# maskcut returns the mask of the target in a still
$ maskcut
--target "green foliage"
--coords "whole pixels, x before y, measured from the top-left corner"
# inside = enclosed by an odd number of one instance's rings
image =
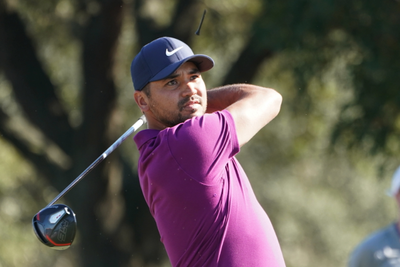
[[[35,236],[31,227],[31,215],[35,213],[35,210],[40,208],[36,199],[40,186],[40,180],[35,175],[34,169],[17,153],[14,148],[4,140],[0,138],[0,168],[2,175],[0,182],[0,220],[1,224],[0,233],[0,238],[5,241],[0,246],[0,266],[22,266],[27,265],[38,266],[41,264],[48,265],[54,260],[54,256],[49,253],[42,247],[38,246],[38,241]],[[43,259],[39,257],[39,254],[43,255]]]
[[[345,266],[350,251],[369,233],[395,220],[397,216],[396,202],[385,195],[385,191],[390,185],[391,175],[398,163],[395,158],[391,158],[384,155],[370,156],[367,147],[356,149],[349,149],[343,144],[337,144],[332,148],[330,142],[330,135],[340,115],[342,105],[352,100],[354,96],[351,92],[351,80],[347,69],[343,67],[348,57],[338,57],[330,66],[316,73],[306,81],[307,91],[296,87],[296,74],[293,68],[286,67],[297,64],[297,60],[304,59],[304,56],[295,57],[292,52],[283,52],[271,60],[260,69],[255,84],[269,85],[282,93],[284,100],[280,114],[248,144],[242,148],[239,157],[252,183],[257,195],[273,222],[282,246],[287,266]],[[299,99],[306,93],[309,105],[305,105]],[[385,169],[381,173],[382,165]]]

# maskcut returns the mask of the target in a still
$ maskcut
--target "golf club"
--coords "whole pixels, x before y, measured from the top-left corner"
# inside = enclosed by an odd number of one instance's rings
[[[76,231],[77,225],[76,217],[73,211],[67,206],[63,204],[58,204],[48,207],[44,208],[33,217],[32,223],[34,231],[37,237],[42,243],[51,248],[59,250],[63,250],[70,247],[74,239]]]
[[[57,196],[43,209],[38,212],[32,219],[32,226],[37,237],[42,243],[51,248],[60,250],[67,249],[72,243],[76,234],[77,223],[75,213],[67,206],[63,204],[53,204],[56,202],[68,192],[93,169],[118,147],[129,136],[139,128],[147,121],[143,114],[137,122],[136,122],[119,138],[100,156]]]
[[[202,16],[200,23],[196,32],[195,33],[196,35],[200,35],[200,31],[205,17],[206,11],[206,9],[205,9]]]

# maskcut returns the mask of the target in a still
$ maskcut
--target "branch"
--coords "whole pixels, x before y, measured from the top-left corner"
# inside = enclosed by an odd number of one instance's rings
[[[35,153],[30,149],[31,145],[22,139],[17,137],[20,135],[14,131],[10,129],[9,125],[11,120],[15,120],[13,117],[12,119],[0,108],[0,131],[1,137],[5,139],[11,143],[29,162],[33,164],[38,172],[43,176],[49,180],[56,175],[56,177],[62,177],[64,171],[62,167],[55,163],[51,161],[46,153]],[[57,186],[58,182],[61,181],[56,179],[52,179],[53,185]]]
[[[54,87],[42,67],[38,59],[31,40],[26,33],[23,23],[16,12],[8,12],[3,4],[0,10],[0,62],[1,68],[12,85],[15,96],[26,115],[28,119],[40,129],[45,135],[56,143],[61,148],[68,153],[72,138],[72,129],[69,124],[67,115],[61,103],[55,94]]]
[[[100,9],[99,13],[91,17],[85,31],[83,42],[83,69],[85,82],[83,100],[83,122],[80,130],[78,142],[85,142],[84,146],[93,147],[97,147],[97,149],[103,149],[109,142],[103,138],[105,135],[108,122],[115,106],[116,96],[117,95],[112,72],[114,64],[114,54],[119,35],[121,30],[122,20],[122,8],[123,2],[118,0],[112,1],[99,1]],[[93,157],[103,151],[98,150],[93,152]]]

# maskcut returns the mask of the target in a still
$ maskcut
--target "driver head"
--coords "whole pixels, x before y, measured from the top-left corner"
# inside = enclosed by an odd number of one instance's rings
[[[63,250],[70,247],[74,239],[76,232],[77,224],[76,217],[73,211],[67,206],[63,204],[56,204],[49,207],[47,207],[38,212],[33,218],[32,223],[34,231],[37,237],[42,243],[51,248],[59,250]]]

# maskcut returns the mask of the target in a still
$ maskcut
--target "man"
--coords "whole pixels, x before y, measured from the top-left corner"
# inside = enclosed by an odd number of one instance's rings
[[[400,266],[400,236],[399,232],[400,226],[400,221],[397,221],[384,228],[377,231],[368,236],[364,241],[359,244],[351,254],[348,266],[351,267],[389,267]],[[400,166],[394,173],[390,190],[388,190],[388,195],[394,198],[400,210]]]
[[[261,266],[280,267],[285,265],[278,241],[268,216],[257,201],[248,179],[235,157],[241,146],[248,142],[253,136],[279,113],[282,97],[274,90],[246,84],[230,85],[207,91],[201,73],[212,68],[214,64],[213,60],[205,55],[194,55],[189,46],[174,38],[164,37],[155,40],[143,47],[132,63],[131,72],[135,90],[134,97],[137,104],[147,119],[148,129],[140,131],[134,138],[140,153],[138,168],[140,183],[145,199],[156,222],[160,235],[172,265],[179,266],[234,267],[238,266],[253,267]]]

